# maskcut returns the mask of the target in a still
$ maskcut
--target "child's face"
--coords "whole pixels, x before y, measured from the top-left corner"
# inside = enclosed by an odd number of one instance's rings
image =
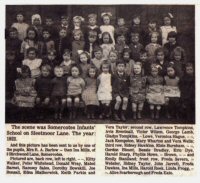
[[[123,18],[119,18],[117,22],[118,26],[124,26],[125,24],[125,20]]]
[[[44,31],[43,34],[43,38],[46,39],[50,38],[50,33],[48,31]]]
[[[98,51],[94,53],[95,58],[99,60],[100,59],[102,58],[102,52],[100,51]]]
[[[141,74],[141,66],[139,65],[134,65],[134,66],[133,70],[136,75]]]
[[[135,34],[131,36],[131,39],[132,43],[138,43],[139,41],[139,35],[137,34]]]
[[[20,14],[18,14],[16,18],[17,18],[17,21],[21,23],[22,21],[23,23],[24,17],[24,16]]]
[[[66,19],[62,19],[61,22],[61,24],[66,26],[67,24],[68,26],[68,20]]]
[[[109,72],[109,68],[108,64],[103,64],[102,66],[102,70],[104,73],[108,73]]]
[[[117,37],[117,42],[118,44],[123,43],[125,42],[125,38],[124,35],[121,35]]]
[[[74,26],[79,27],[80,27],[81,23],[81,21],[77,19],[76,19],[73,21],[74,25]]]
[[[67,31],[63,29],[61,31],[60,29],[59,35],[62,39],[63,38],[67,36]]]
[[[174,56],[175,61],[180,61],[181,59],[181,53],[175,53]]]
[[[142,62],[146,62],[147,58],[147,53],[142,53],[144,54],[140,54],[140,59]]]
[[[40,21],[40,19],[36,18],[33,20],[33,25],[37,25],[36,26],[41,24]]]
[[[45,77],[49,76],[50,72],[49,71],[46,67],[42,67],[41,72],[42,76]]]
[[[29,51],[28,53],[28,57],[30,60],[34,60],[36,57],[36,52],[34,51]]]
[[[32,30],[31,29],[28,33],[28,35],[27,35],[29,39],[33,40],[34,39],[36,35],[34,31]]]
[[[82,63],[86,64],[88,59],[86,55],[87,54],[81,54],[80,57],[81,64]]]
[[[45,24],[48,26],[54,25],[53,24],[53,20],[49,18],[45,20]]]
[[[117,71],[122,72],[126,71],[125,70],[125,65],[121,63],[117,65]]]
[[[168,17],[164,17],[164,25],[167,26],[171,25],[171,19]]]
[[[25,71],[20,74],[22,74],[22,78],[28,78],[29,77],[29,73],[26,71]]]
[[[51,54],[48,54],[47,56],[50,61],[51,59],[51,61],[55,59],[56,56]]]
[[[152,29],[155,29],[156,27],[156,22],[149,22],[148,27]]]
[[[164,53],[163,52],[159,52],[158,51],[157,56],[158,61],[163,61],[164,59]]]
[[[55,68],[54,71],[55,76],[58,77],[62,77],[64,73],[63,69],[61,68]]]
[[[79,73],[79,69],[77,67],[73,67],[71,70],[72,77],[78,77],[80,72]]]
[[[9,63],[14,62],[15,58],[15,55],[10,53],[6,53],[6,59]]]
[[[96,74],[95,69],[91,68],[89,70],[89,76],[92,78],[94,78]]]
[[[176,42],[176,38],[172,37],[170,37],[168,39],[170,44],[171,43],[175,43]]]
[[[168,66],[167,71],[168,76],[173,77],[175,75],[175,71],[174,68],[170,67],[169,68]]]
[[[130,56],[131,55],[127,52],[124,52],[123,57],[124,60],[129,60]]]
[[[110,23],[110,17],[108,16],[104,16],[103,19],[103,21],[105,25],[109,25]]]
[[[186,74],[191,75],[191,76],[194,74],[194,70],[192,66],[188,66],[187,68],[186,66]]]
[[[108,44],[109,42],[110,37],[108,36],[110,35],[106,34],[103,36],[103,43]]]
[[[151,39],[152,44],[153,43],[157,43],[157,41],[158,39],[156,34],[152,34]]]
[[[116,62],[117,58],[117,54],[113,52],[111,52],[109,56],[110,61],[112,62]]]
[[[133,20],[133,22],[135,25],[139,25],[140,23],[140,18],[139,17],[135,17]]]
[[[81,35],[79,34],[74,34],[74,40],[79,41],[81,37]]]
[[[96,24],[96,19],[92,17],[93,18],[89,18],[88,22],[90,26],[95,26]]]
[[[90,43],[94,43],[97,39],[97,37],[95,36],[89,36],[88,38]]]
[[[151,74],[154,78],[155,77],[158,75],[158,69],[153,69],[151,70]]]
[[[70,58],[71,58],[69,53],[64,53],[63,56],[63,60],[66,61],[70,60]]]
[[[12,39],[16,39],[18,35],[17,31],[11,31],[13,32],[9,32],[9,37]]]

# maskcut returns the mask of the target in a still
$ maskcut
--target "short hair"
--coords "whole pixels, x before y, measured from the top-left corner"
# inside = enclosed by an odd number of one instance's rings
[[[10,27],[8,31],[9,33],[12,32],[17,32],[18,34],[18,30],[14,27]]]
[[[185,64],[185,68],[187,67],[191,67],[194,68],[194,64],[190,62],[189,62]]]
[[[130,48],[124,48],[122,54],[123,55],[125,54],[123,53],[127,53],[131,54],[131,52]]]
[[[73,70],[71,69],[75,67],[78,68],[80,76],[82,74],[82,70],[80,66],[79,65],[75,63],[76,64],[72,64],[70,68],[70,75],[72,75],[71,71]]]
[[[122,60],[118,60],[117,59],[116,66],[120,64],[123,64],[125,67],[126,63]]]
[[[51,34],[51,32],[49,28],[44,28],[42,31],[42,33],[47,32],[50,34]]]
[[[95,46],[93,51],[94,53],[99,51],[102,52],[103,52],[103,49],[99,46]]]
[[[164,52],[162,53],[165,54],[165,52],[163,48],[161,46],[159,49],[158,47],[155,51],[155,55],[156,55],[160,52]]]
[[[56,69],[62,69],[63,71],[63,67],[62,67],[58,65],[54,67],[54,72],[55,70]]]
[[[48,49],[47,55],[52,55],[56,56],[56,50],[52,49],[50,49],[49,51]]]
[[[67,54],[71,55],[71,51],[68,49],[64,49],[63,53],[64,54],[62,55]]]
[[[173,38],[177,39],[177,33],[174,31],[172,31],[168,33],[167,40],[169,40],[169,38]]]
[[[42,68],[46,68],[50,73],[52,69],[50,65],[49,64],[45,64],[41,66],[41,70]]]
[[[140,54],[139,52],[140,55],[147,54],[147,51],[144,49],[140,50]]]
[[[36,54],[37,56],[37,52],[38,52],[36,48],[35,47],[31,47],[27,49],[27,54],[32,51],[34,51]]]
[[[28,76],[31,77],[31,72],[30,68],[26,65],[22,65],[21,69],[21,73],[28,73]]]

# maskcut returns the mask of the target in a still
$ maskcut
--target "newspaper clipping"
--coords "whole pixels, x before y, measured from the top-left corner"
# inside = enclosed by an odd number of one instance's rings
[[[196,176],[195,151],[195,31],[195,5],[66,5],[13,5],[5,5],[6,18],[5,37],[6,48],[5,52],[6,58],[6,105],[6,175],[110,175],[157,176]]]

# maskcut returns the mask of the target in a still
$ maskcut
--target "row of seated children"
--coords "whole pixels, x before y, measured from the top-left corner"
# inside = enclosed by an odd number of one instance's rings
[[[70,59],[69,65],[62,64],[54,66],[40,59],[36,58],[36,48],[31,48],[27,49],[28,59],[23,60],[21,68],[12,66],[15,55],[11,51],[7,53],[7,70],[10,70],[7,74],[8,84],[7,88],[13,103],[20,108],[31,108],[35,107],[39,117],[43,115],[43,108],[47,108],[52,102],[56,119],[62,119],[63,112],[67,106],[70,120],[76,118],[78,109],[82,100],[88,109],[86,111],[88,118],[95,118],[95,108],[99,106],[101,111],[99,118],[110,118],[110,108],[112,108],[114,119],[125,121],[127,107],[129,102],[131,103],[133,119],[141,119],[141,113],[143,109],[145,100],[149,105],[151,118],[159,119],[161,107],[165,106],[167,117],[170,119],[171,111],[176,112],[176,117],[179,118],[179,108],[181,107],[187,111],[187,116],[191,121],[194,116],[194,69],[192,63],[187,63],[183,65],[177,64],[181,59],[181,48],[177,47],[173,52],[175,60],[170,62],[164,61],[164,51],[161,47],[156,50],[156,61],[152,62],[147,62],[147,53],[145,50],[139,54],[141,61],[134,61],[130,59],[130,49],[126,48],[123,51],[123,59],[118,59],[118,52],[114,50],[109,51],[109,59],[101,62],[93,60],[89,61],[89,53],[84,51],[79,53],[79,64],[71,60],[70,50],[65,50],[63,57],[64,61]],[[96,46],[95,58],[102,54],[102,48]],[[22,76],[15,80],[14,76],[17,75],[16,70]],[[37,62],[37,67],[31,67],[31,61],[33,61],[35,66]],[[53,53],[49,53],[49,57],[55,57]],[[113,101],[114,105],[110,106]]]

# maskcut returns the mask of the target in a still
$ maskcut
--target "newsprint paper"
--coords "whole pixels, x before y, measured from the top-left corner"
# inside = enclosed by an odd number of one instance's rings
[[[5,155],[4,175],[9,176],[47,176],[60,175],[64,176],[77,175],[152,177],[197,176],[196,127],[198,112],[195,107],[196,70],[195,43],[196,37],[195,30],[196,4],[133,4],[133,2],[126,4],[80,4],[71,5],[74,2],[41,4],[32,2],[18,4],[13,1],[3,6],[5,17],[5,48],[4,53],[5,83],[5,147],[3,151]]]

